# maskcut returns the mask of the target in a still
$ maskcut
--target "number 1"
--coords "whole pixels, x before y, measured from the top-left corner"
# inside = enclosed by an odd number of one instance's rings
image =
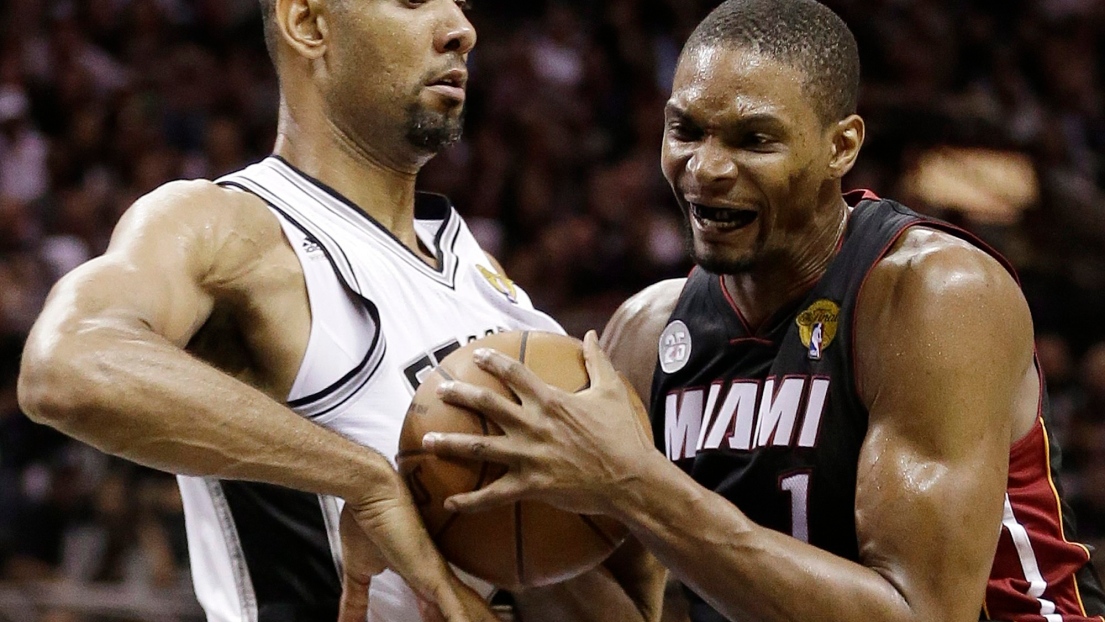
[[[806,472],[791,475],[780,480],[780,488],[790,493],[791,501],[792,534],[793,538],[809,543],[808,513],[808,490],[810,474]]]

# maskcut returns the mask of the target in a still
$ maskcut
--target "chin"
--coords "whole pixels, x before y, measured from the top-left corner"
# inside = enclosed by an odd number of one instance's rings
[[[408,119],[406,136],[409,143],[415,147],[432,153],[436,153],[460,140],[463,128],[463,109],[458,108],[456,112],[440,113],[421,108],[412,108],[408,114]]]
[[[759,257],[751,253],[738,254],[734,253],[721,253],[708,250],[695,249],[692,254],[692,258],[695,264],[708,272],[719,275],[734,275],[747,273],[753,271],[759,264]]]

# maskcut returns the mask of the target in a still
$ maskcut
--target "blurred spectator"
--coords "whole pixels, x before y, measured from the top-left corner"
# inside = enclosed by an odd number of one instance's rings
[[[1081,528],[1088,538],[1105,538],[1105,341],[1091,347],[1084,357],[1079,372],[1084,394],[1083,402],[1073,414],[1067,440],[1068,464],[1074,468],[1073,487],[1076,493],[1072,500]]]
[[[46,164],[48,153],[46,139],[32,126],[29,116],[29,100],[21,88],[4,84],[0,89],[0,199],[27,204],[37,199],[46,192],[48,181]]]
[[[14,398],[15,372],[22,339],[55,279],[106,248],[114,222],[135,199],[171,178],[216,177],[266,155],[274,140],[277,85],[266,54],[255,0],[8,0],[0,5],[0,566],[8,578],[55,577],[157,586],[180,584],[187,572],[179,505],[172,479],[83,449],[19,416]],[[972,230],[1007,255],[1019,270],[1038,330],[1038,349],[1067,466],[1063,481],[1086,536],[1105,538],[1105,326],[1099,319],[1105,295],[1105,3],[1092,0],[827,0],[851,25],[859,41],[865,75],[860,109],[868,124],[867,145],[847,183],[899,199]],[[430,163],[420,178],[421,187],[450,195],[482,242],[532,296],[574,334],[600,327],[623,298],[653,281],[686,274],[683,223],[658,166],[665,103],[678,50],[691,28],[718,0],[536,0],[478,0],[471,14],[481,36],[472,58],[466,139]],[[944,166],[958,176],[918,187],[918,168],[977,148],[1033,170],[1009,184],[964,178],[986,168]],[[978,208],[1008,195],[1011,185],[1035,191],[1000,220]],[[41,619],[82,620],[59,610]],[[955,183],[970,191],[937,198]]]

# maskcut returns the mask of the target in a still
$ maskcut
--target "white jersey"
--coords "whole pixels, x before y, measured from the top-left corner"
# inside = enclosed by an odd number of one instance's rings
[[[300,415],[380,452],[394,463],[402,421],[417,385],[442,358],[465,343],[496,331],[529,329],[563,332],[555,321],[533,308],[526,294],[498,272],[446,198],[420,192],[416,202],[416,231],[423,244],[436,254],[437,268],[428,265],[382,226],[331,189],[275,156],[218,181],[254,194],[268,203],[298,256],[304,272],[312,318],[309,342],[287,403]],[[195,591],[211,622],[318,622],[336,619],[340,589],[340,545],[337,528],[341,500],[262,484],[180,476]],[[414,595],[398,576],[388,572],[372,580],[370,621],[375,622],[420,622]]]

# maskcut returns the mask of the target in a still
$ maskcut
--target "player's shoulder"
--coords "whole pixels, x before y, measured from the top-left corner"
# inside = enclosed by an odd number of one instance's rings
[[[898,294],[892,300],[900,300],[903,295],[919,295],[928,298],[938,298],[968,294],[979,296],[994,295],[1018,298],[1022,297],[1016,279],[1007,267],[993,254],[968,239],[949,232],[921,225],[908,228],[872,269],[869,281],[876,289],[891,288]]]
[[[224,221],[247,222],[251,220],[269,221],[262,217],[268,213],[262,200],[254,195],[236,188],[223,186],[210,180],[195,179],[171,181],[138,198],[127,212],[143,218],[171,217],[180,222],[217,222]]]
[[[243,275],[252,274],[250,267],[272,261],[274,252],[281,253],[289,249],[280,223],[261,199],[247,192],[221,186],[208,180],[182,180],[166,183],[136,200],[127,210],[116,225],[105,256],[106,260],[131,264],[149,264],[153,257],[164,263],[188,267],[191,272],[213,282],[238,283]]]
[[[1006,345],[1020,349],[1031,345],[1032,322],[1028,304],[1012,272],[995,255],[969,240],[949,232],[916,225],[905,232],[882,259],[872,268],[857,301],[856,324],[863,328],[857,331],[857,347],[880,349],[887,341],[897,342],[900,335],[912,335],[910,343],[922,350],[930,345],[926,339],[936,334],[961,335],[983,334],[987,325],[1005,326]]]
[[[629,332],[634,340],[653,334],[658,338],[673,311],[686,283],[686,278],[663,280],[644,289],[630,297],[616,310],[607,326],[607,331]]]
[[[232,239],[251,240],[255,243],[272,243],[282,239],[281,229],[278,221],[262,200],[253,194],[206,180],[199,179],[171,181],[138,198],[125,212],[116,227],[112,244],[125,244],[133,238],[170,236],[183,241],[203,241],[220,247]]]
[[[602,345],[615,367],[624,374],[647,404],[657,357],[659,339],[674,309],[687,279],[672,279],[659,282],[644,289],[625,301],[612,316],[602,334]]]

